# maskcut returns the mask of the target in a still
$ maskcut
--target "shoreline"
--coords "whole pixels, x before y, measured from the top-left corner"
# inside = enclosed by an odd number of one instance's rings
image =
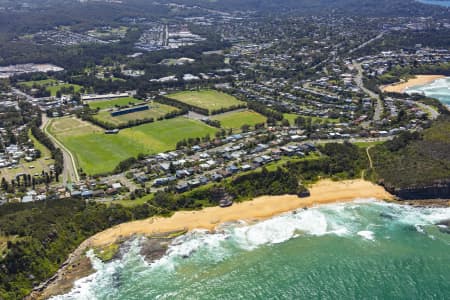
[[[416,75],[415,77],[403,82],[400,82],[392,84],[382,86],[379,88],[383,91],[381,92],[386,92],[405,93],[406,89],[410,88],[414,86],[425,85],[434,81],[438,79],[445,78],[447,77],[443,75]]]
[[[116,243],[121,243],[137,235],[141,235],[149,237],[159,237],[176,232],[185,232],[197,229],[205,229],[212,232],[220,225],[231,222],[242,221],[252,222],[265,220],[301,208],[326,204],[351,202],[361,198],[374,198],[379,200],[394,201],[395,197],[389,193],[382,187],[371,182],[360,179],[341,181],[333,181],[326,179],[314,184],[309,188],[311,195],[302,199],[295,195],[263,196],[251,200],[233,204],[231,207],[224,208],[216,207],[210,207],[197,211],[177,211],[170,217],[155,217],[121,224],[98,233],[84,241],[69,257],[54,276],[35,289],[26,299],[47,299],[53,296],[60,295],[70,291],[75,281],[95,272],[89,260],[85,255],[86,250],[93,248],[97,249],[104,248]]]
[[[382,187],[360,179],[335,182],[330,180],[321,180],[310,188],[310,197],[300,198],[296,195],[262,196],[251,200],[233,204],[233,206],[225,208],[215,207],[210,207],[197,211],[179,211],[168,218],[158,217],[121,224],[96,234],[87,240],[91,247],[103,247],[119,240],[127,239],[135,235],[156,235],[161,233],[185,230],[190,231],[194,229],[204,229],[212,231],[220,224],[242,220],[258,221],[267,219],[283,213],[304,207],[310,207],[315,205],[354,201],[359,198],[373,198],[387,200],[393,200],[394,196],[389,193]]]

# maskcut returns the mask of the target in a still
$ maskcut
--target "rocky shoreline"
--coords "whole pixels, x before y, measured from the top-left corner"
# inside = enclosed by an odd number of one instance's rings
[[[86,252],[93,247],[89,241],[87,240],[79,246],[60,267],[57,273],[46,281],[34,288],[31,294],[24,298],[26,300],[41,300],[46,299],[69,292],[74,286],[75,281],[93,274],[95,270],[92,265],[90,258],[86,256]],[[161,258],[165,255],[170,244],[173,239],[187,232],[185,229],[180,231],[174,231],[147,236],[140,240],[140,253],[149,264]],[[115,259],[120,259],[127,247],[127,241],[138,237],[135,236],[130,239],[122,240],[117,242],[117,250],[107,261]]]
[[[144,225],[151,226],[155,225],[155,219],[135,221],[142,230],[138,231],[133,227],[133,234],[125,235],[126,231],[122,225],[116,226],[120,235],[107,235],[108,239],[101,239],[97,234],[82,243],[69,257],[54,276],[34,289],[32,293],[24,299],[47,299],[53,296],[64,294],[68,292],[73,288],[74,282],[95,272],[89,258],[85,255],[88,249],[93,249],[96,256],[105,261],[119,258],[126,249],[128,241],[139,236],[146,237],[140,240],[141,254],[149,264],[165,256],[170,244],[173,239],[187,232],[190,228],[181,228],[185,225],[172,224],[173,226],[161,227],[167,229],[145,231]],[[375,197],[399,204],[424,207],[450,207],[450,199],[410,200],[393,199],[393,197],[385,197],[379,193],[370,193],[366,195],[368,188],[366,183],[361,186],[356,194],[348,194],[349,188],[353,185],[363,184],[359,182],[333,183],[324,182],[331,185],[325,190],[321,189],[317,190],[312,189],[313,194],[317,194],[320,200],[329,194],[333,201],[320,202],[315,199],[312,204],[325,204],[336,200],[343,201],[347,199]],[[253,218],[258,219],[265,218],[261,214],[264,209],[269,210],[271,215],[291,210],[297,207],[308,207],[308,203],[303,204],[304,199],[299,199],[293,196],[284,196],[287,207],[280,211],[280,196],[258,199],[265,205],[256,210],[257,202],[250,202],[240,205],[248,205],[252,216],[256,213],[260,215]],[[219,219],[220,214],[227,211],[218,207],[218,212],[212,208],[208,210],[214,210],[214,219],[206,219],[204,226],[190,222],[194,219],[198,221],[202,212],[178,212],[182,224],[189,225],[194,228],[216,227],[218,224],[226,222],[227,218]],[[235,205],[233,209],[238,209],[237,216],[242,217],[244,210]],[[274,202],[274,209],[266,203],[272,198],[276,198]],[[168,219],[162,219],[158,222],[168,222]],[[341,189],[343,194],[336,197]],[[230,220],[238,218],[233,216]],[[248,215],[245,219],[249,219]]]
[[[420,201],[424,200],[425,201],[431,199],[436,199],[438,202],[441,199],[450,199],[450,182],[445,182],[441,183],[437,183],[429,186],[421,187],[398,188],[394,188],[386,186],[386,190],[392,194],[403,200],[416,200]]]
[[[75,281],[79,279],[90,275],[96,271],[93,268],[90,260],[85,254],[86,250],[91,246],[88,239],[78,247],[60,267],[56,274],[49,279],[33,289],[32,293],[23,299],[28,300],[34,300],[47,299],[54,296],[66,293],[72,289]]]

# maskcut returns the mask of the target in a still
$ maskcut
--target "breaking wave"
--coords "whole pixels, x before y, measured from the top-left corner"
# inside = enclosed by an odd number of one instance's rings
[[[390,239],[390,232],[397,229],[415,231],[419,234],[425,234],[432,238],[436,237],[432,234],[427,233],[427,227],[434,227],[437,222],[450,219],[450,208],[418,208],[375,201],[374,199],[360,199],[350,203],[323,205],[307,209],[301,209],[274,217],[270,219],[252,224],[241,222],[222,225],[216,233],[211,233],[205,230],[196,230],[174,239],[168,248],[165,256],[154,262],[149,264],[140,256],[139,239],[130,241],[126,251],[120,259],[107,263],[103,263],[95,257],[92,251],[88,252],[96,272],[91,275],[76,282],[75,286],[70,293],[52,298],[55,299],[107,299],[109,295],[115,295],[116,289],[120,289],[120,279],[117,274],[123,274],[130,265],[134,266],[132,271],[137,285],[139,278],[143,278],[151,272],[163,272],[160,274],[169,274],[175,271],[187,261],[207,261],[211,263],[217,263],[240,253],[253,251],[262,247],[270,247],[297,238],[307,238],[312,239],[324,236],[333,236],[344,239],[351,239],[368,244]]]
[[[443,78],[435,80],[429,84],[411,87],[405,90],[409,94],[415,94],[413,93],[425,94],[426,96],[435,98],[441,100],[445,104],[450,105],[450,78],[446,77],[448,78]]]

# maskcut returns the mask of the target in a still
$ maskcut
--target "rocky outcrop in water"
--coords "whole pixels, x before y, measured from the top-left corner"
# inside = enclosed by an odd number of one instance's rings
[[[169,244],[171,240],[170,239],[160,238],[146,238],[142,240],[140,244],[141,248],[140,253],[144,257],[146,261],[150,263],[155,261],[163,257],[165,254],[168,248]]]
[[[447,220],[440,222],[437,224],[436,224],[439,228],[440,231],[445,233],[450,234],[450,219],[448,220]]]

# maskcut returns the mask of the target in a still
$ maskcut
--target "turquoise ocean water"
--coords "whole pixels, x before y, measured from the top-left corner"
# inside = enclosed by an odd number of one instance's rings
[[[139,254],[139,240],[133,240],[120,260],[104,263],[92,257],[96,273],[78,281],[71,292],[53,299],[259,299],[450,299],[450,234],[443,232],[444,226],[434,225],[441,221],[450,219],[450,208],[416,208],[374,201],[368,199],[342,204],[327,205],[285,214],[254,224],[239,223],[224,225],[218,233],[212,234],[202,231],[196,231],[176,239],[169,248],[167,255],[152,264],[147,264]]]
[[[414,86],[407,89],[406,90],[407,93],[412,94],[414,93],[423,94],[426,96],[438,99],[443,103],[450,106],[450,77],[438,79],[430,83],[423,85]]]
[[[447,78],[442,78],[434,81],[428,84],[416,86],[406,89],[406,92],[411,94],[416,93],[424,94],[429,97],[435,98],[439,100],[446,105],[450,106],[450,77],[445,77]]]

